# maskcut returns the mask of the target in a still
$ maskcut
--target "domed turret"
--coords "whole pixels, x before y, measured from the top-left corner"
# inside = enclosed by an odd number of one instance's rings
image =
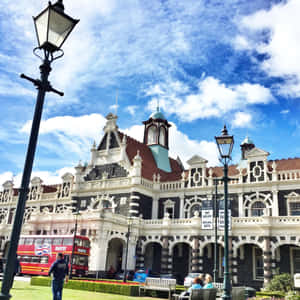
[[[158,120],[156,119],[166,120],[163,114],[159,109],[159,107],[157,107],[157,110],[150,115],[149,119]]]
[[[167,172],[171,172],[171,169],[168,154],[169,145],[168,140],[169,132],[169,127],[171,126],[166,119],[163,114],[157,106],[157,110],[151,114],[148,120],[143,122],[145,126],[144,133],[144,143],[149,146],[156,161],[157,167]]]
[[[254,148],[255,146],[252,140],[247,136],[246,137],[242,142],[240,146],[241,147],[242,157],[243,160],[246,159],[247,154],[250,150]]]

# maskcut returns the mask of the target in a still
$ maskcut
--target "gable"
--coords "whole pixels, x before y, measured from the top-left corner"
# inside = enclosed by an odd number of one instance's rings
[[[269,154],[269,152],[267,152],[261,149],[254,147],[256,148],[251,149],[247,154],[247,158],[249,159],[258,158],[266,158]]]

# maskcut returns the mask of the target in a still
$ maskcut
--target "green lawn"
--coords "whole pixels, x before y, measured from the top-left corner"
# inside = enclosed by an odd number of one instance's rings
[[[52,300],[51,288],[49,287],[31,286],[30,283],[18,281],[15,281],[13,287],[11,291],[12,296],[11,300]],[[144,300],[148,299],[154,300],[159,298],[141,297],[131,297],[119,295],[99,293],[94,292],[82,291],[78,290],[64,289],[63,292],[63,300],[107,300]]]

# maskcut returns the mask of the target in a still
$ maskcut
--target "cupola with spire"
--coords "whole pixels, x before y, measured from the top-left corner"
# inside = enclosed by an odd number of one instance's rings
[[[246,137],[242,142],[240,146],[241,148],[242,155],[241,159],[243,159],[243,160],[247,158],[247,156],[246,158],[248,152],[254,148],[255,148],[255,146],[252,140],[247,136]]]
[[[168,141],[169,133],[169,129],[171,125],[168,122],[160,110],[158,105],[156,111],[151,114],[148,120],[143,122],[145,126],[144,131],[144,144],[148,145],[151,150],[156,162],[158,168],[164,170],[162,171],[171,172],[171,168],[168,155],[169,145],[169,139]]]

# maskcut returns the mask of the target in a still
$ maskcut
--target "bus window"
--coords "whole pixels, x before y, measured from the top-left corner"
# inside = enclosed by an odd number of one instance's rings
[[[90,246],[90,241],[88,240],[83,240],[83,247],[89,248]]]
[[[63,243],[63,245],[73,245],[73,238],[64,238]]]
[[[31,257],[27,256],[23,256],[22,259],[22,261],[28,263],[26,262],[31,262]]]
[[[32,238],[26,238],[24,244],[25,245],[33,245],[33,243],[34,239]]]
[[[21,237],[19,241],[19,245],[23,245],[25,241],[25,240],[26,239]]]
[[[47,264],[49,259],[49,257],[47,256],[42,256],[40,262],[42,264]]]
[[[38,238],[36,239],[35,240],[35,245],[42,245],[43,243],[43,239],[42,238]]]
[[[82,246],[83,242],[82,244],[83,240],[76,238],[75,241],[75,245],[82,247],[83,245]]]
[[[81,266],[88,266],[88,257],[85,256],[81,256],[75,255],[73,259],[73,264]]]
[[[41,259],[41,257],[39,256],[33,256],[31,262],[34,263],[40,263]]]
[[[61,245],[62,243],[62,238],[54,238],[53,241],[53,245]]]
[[[48,238],[45,238],[44,240],[44,244],[51,245],[52,243],[52,239]]]

